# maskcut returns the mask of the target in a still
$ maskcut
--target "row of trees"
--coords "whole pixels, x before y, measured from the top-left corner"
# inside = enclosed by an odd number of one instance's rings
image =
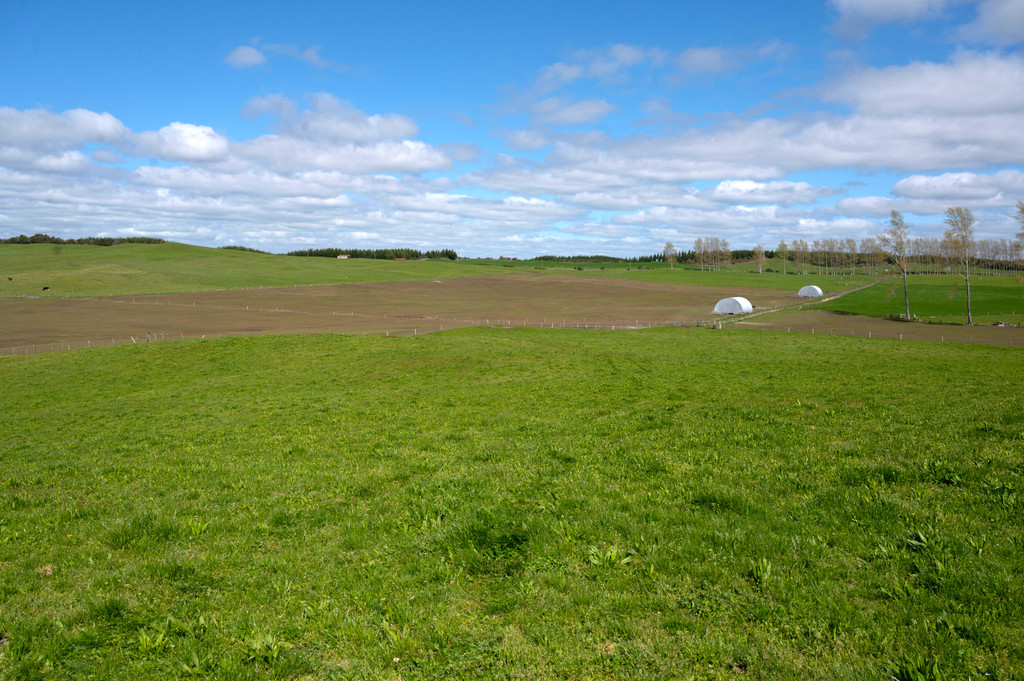
[[[398,259],[443,259],[458,260],[458,255],[453,249],[446,249],[430,250],[424,252],[409,248],[370,249],[355,249],[324,248],[320,249],[308,249],[289,252],[285,255],[308,257],[329,257],[336,258],[340,255],[347,255],[352,258],[393,260]]]
[[[970,210],[959,206],[947,208],[944,222],[947,227],[938,246],[942,256],[950,265],[951,269],[965,280],[968,326],[973,324],[971,304],[970,279],[972,267],[976,266],[979,255],[983,253],[990,257],[994,253],[1018,258],[1024,244],[1024,201],[1018,201],[1016,217],[1019,227],[1017,238],[1012,247],[1002,243],[1009,240],[996,242],[994,251],[991,243],[980,249],[974,237],[974,216]],[[905,317],[911,319],[908,282],[908,274],[910,270],[912,240],[909,236],[904,218],[899,211],[893,210],[890,217],[888,229],[878,237],[879,243],[902,276],[905,304]]]
[[[148,244],[165,243],[164,239],[149,237],[89,237],[73,239],[65,239],[44,234],[38,233],[31,236],[22,235],[5,239],[0,239],[1,244],[37,244],[42,243],[111,246],[126,243],[144,243]]]

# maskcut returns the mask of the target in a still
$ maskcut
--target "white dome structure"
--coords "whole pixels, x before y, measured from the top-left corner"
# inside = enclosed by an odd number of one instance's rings
[[[803,287],[799,290],[797,295],[801,297],[820,297],[824,294],[821,288],[815,285],[808,285]]]
[[[743,297],[731,297],[721,299],[714,307],[713,314],[742,314],[752,312],[753,307],[749,301]]]

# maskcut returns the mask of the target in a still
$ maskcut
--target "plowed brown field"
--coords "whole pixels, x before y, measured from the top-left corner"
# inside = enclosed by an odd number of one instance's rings
[[[619,279],[600,279],[577,276],[517,273],[502,275],[413,282],[349,284],[219,291],[166,295],[0,300],[0,353],[16,354],[169,338],[285,333],[412,334],[479,325],[502,326],[625,328],[672,324],[695,325],[716,319],[711,312],[717,299],[742,294],[759,310],[796,304],[798,299],[779,290],[684,286]],[[1024,330],[1016,328],[931,326],[811,311],[784,311],[752,317],[734,327],[894,338],[1024,344]]]

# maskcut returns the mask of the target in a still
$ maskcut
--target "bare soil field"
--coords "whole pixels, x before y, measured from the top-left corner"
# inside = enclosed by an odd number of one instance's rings
[[[18,299],[0,300],[0,349],[21,353],[166,338],[283,333],[409,334],[431,332],[467,326],[532,326],[618,328],[671,324],[692,324],[713,318],[712,307],[722,297],[743,294],[759,309],[791,304],[796,297],[775,289],[736,290],[720,287],[686,286],[629,280],[511,273],[501,275],[411,282],[346,284],[203,292],[167,295]]]
[[[664,325],[709,325],[716,320],[736,328],[926,340],[1024,345],[1024,329],[1012,327],[929,325],[815,311],[787,310],[760,314],[735,322],[712,315],[713,306],[722,296],[745,295],[758,310],[799,304],[797,297],[775,289],[734,290],[726,287],[687,286],[630,280],[512,273],[491,276],[407,282],[343,284],[203,292],[163,295],[74,298],[0,299],[0,354],[22,354],[175,338],[292,333],[325,333],[398,335],[421,334],[469,326],[487,326],[620,329]]]

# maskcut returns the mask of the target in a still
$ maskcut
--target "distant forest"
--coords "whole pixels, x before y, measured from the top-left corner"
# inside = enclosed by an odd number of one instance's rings
[[[329,257],[336,258],[340,255],[347,255],[352,258],[393,260],[394,259],[443,259],[458,260],[458,255],[454,250],[450,249],[431,250],[424,252],[415,249],[405,248],[373,249],[354,249],[325,248],[321,249],[309,249],[289,252],[285,254],[291,256],[316,257]]]
[[[65,239],[37,233],[31,237],[23,235],[6,239],[0,239],[0,243],[7,244],[31,244],[42,243],[110,246],[125,243],[142,243],[151,244],[166,243],[164,239],[149,237],[89,237],[74,239]]]

